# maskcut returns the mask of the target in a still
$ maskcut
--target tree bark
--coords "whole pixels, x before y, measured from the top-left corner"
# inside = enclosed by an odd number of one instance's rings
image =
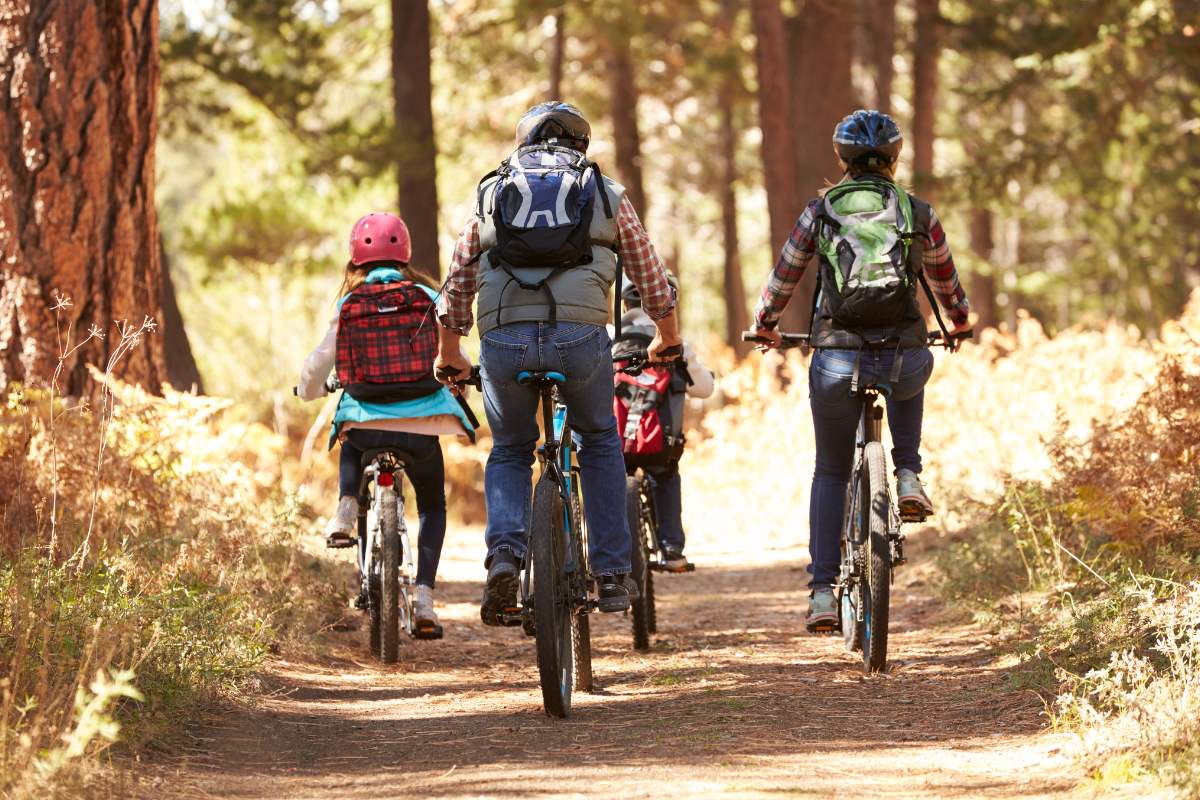
[[[564,25],[565,9],[561,8],[554,15],[555,27],[554,34],[552,38],[549,62],[549,88],[547,100],[562,100],[562,80],[565,51],[565,34]]]
[[[938,66],[941,44],[939,0],[916,0],[916,32],[913,73],[914,77],[913,120],[913,141],[914,191],[923,199],[929,202],[935,202],[934,160],[935,118],[938,84]]]
[[[641,217],[645,219],[648,212],[641,167],[640,138],[637,115],[638,91],[627,37],[618,30],[613,30],[610,36],[608,59],[608,67],[610,82],[610,112],[613,123],[616,164],[618,176],[625,187],[626,193]]]
[[[752,20],[756,38],[755,49],[758,85],[758,111],[762,140],[762,157],[769,218],[771,249],[774,254],[778,254],[789,236],[801,209],[796,177],[796,163],[791,129],[791,100],[788,83],[788,64],[784,34],[784,20],[778,0],[750,0]],[[800,297],[794,297],[781,319],[781,327],[794,330],[793,324],[797,318],[803,319],[803,312],[797,310],[805,304]]]
[[[972,310],[978,315],[975,326],[980,329],[997,326],[998,322],[996,311],[996,289],[994,276],[975,270],[970,277],[969,286],[969,296]],[[980,208],[972,212],[970,231],[971,248],[979,261],[991,263],[994,253],[994,241],[992,231],[993,216],[991,210]]]
[[[719,139],[720,171],[718,178],[718,202],[721,207],[723,258],[723,289],[725,310],[726,341],[740,359],[750,352],[751,345],[741,340],[741,333],[749,328],[749,316],[741,263],[737,213],[737,136],[735,110],[743,88],[740,73],[730,69],[722,76],[718,96],[720,111]],[[734,0],[722,0],[716,26],[721,47],[736,55],[736,44],[733,40],[733,27],[736,10]]]
[[[891,113],[891,100],[894,78],[894,62],[896,29],[895,12],[896,0],[866,0],[866,6],[867,59],[871,68],[875,93],[874,102],[877,109],[885,113]]]
[[[91,325],[103,332],[64,360],[58,390],[72,394],[85,392],[86,363],[104,367],[122,339],[113,322],[124,320],[136,330],[145,317],[161,318],[161,281],[154,193],[154,149],[159,78],[157,9],[154,0],[112,0],[102,3],[47,2],[10,4],[0,18],[0,266],[0,386],[12,380],[46,385],[68,343],[64,336],[70,326],[72,344],[86,340]],[[148,335],[111,370],[115,376],[157,392],[166,376],[161,337]]]
[[[161,302],[162,306],[162,337],[168,383],[178,391],[193,391],[198,394],[204,394],[203,382],[195,359],[178,304],[169,261],[160,236],[159,247],[159,261],[161,266],[162,282]]]
[[[427,0],[392,0],[393,33],[392,42],[392,67],[399,209],[410,230],[413,243],[413,265],[441,276],[438,241],[438,201],[436,181],[436,151],[432,113],[431,85],[430,18]]]

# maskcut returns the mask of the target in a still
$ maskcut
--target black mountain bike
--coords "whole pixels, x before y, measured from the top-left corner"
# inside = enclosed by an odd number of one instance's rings
[[[649,649],[649,635],[657,632],[654,581],[654,572],[670,572],[681,573],[695,571],[695,565],[689,562],[682,568],[667,568],[658,533],[657,515],[654,502],[654,478],[642,469],[636,469],[627,477],[626,494],[627,515],[632,538],[631,575],[638,588],[638,597],[631,602],[631,616],[634,647],[639,650]],[[613,360],[629,362],[618,371],[636,376],[649,366],[668,366],[672,362],[650,362],[640,356],[624,356]]]
[[[891,394],[890,384],[880,382],[852,387],[862,404],[857,436],[857,453],[847,490],[846,508],[841,537],[841,562],[836,590],[840,612],[839,620],[821,632],[841,632],[848,652],[862,651],[864,672],[881,672],[886,669],[891,585],[894,579],[894,568],[905,563],[901,522],[924,522],[927,516],[918,508],[899,510],[892,501],[888,476],[887,458],[881,441],[883,409],[876,401]],[[950,339],[938,330],[928,334],[928,343],[955,350],[962,339],[971,338],[969,331]],[[808,334],[782,334],[781,349],[808,347]],[[895,338],[865,343],[870,347],[896,346],[898,342]],[[767,341],[747,331],[742,340],[762,344]]]

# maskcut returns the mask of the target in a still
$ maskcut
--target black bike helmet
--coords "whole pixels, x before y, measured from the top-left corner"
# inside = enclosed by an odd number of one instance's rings
[[[865,167],[890,167],[898,158],[903,140],[899,128],[891,117],[879,111],[859,109],[843,119],[835,128],[833,136],[834,147],[837,154],[847,164]]]
[[[641,308],[641,298],[640,291],[636,285],[631,281],[627,280],[622,287],[621,298],[626,308]],[[679,290],[679,281],[673,273],[668,272],[667,277],[669,285],[674,288],[677,294]]]
[[[534,106],[523,115],[517,126],[516,133],[516,146],[521,147],[542,143],[549,143],[570,147],[585,153],[590,142],[591,126],[576,107],[562,101],[549,101]]]

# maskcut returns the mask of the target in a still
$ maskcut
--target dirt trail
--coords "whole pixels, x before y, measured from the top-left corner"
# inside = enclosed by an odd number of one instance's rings
[[[592,626],[599,694],[577,696],[570,720],[549,720],[541,711],[532,643],[516,629],[487,629],[478,622],[479,566],[476,541],[463,541],[444,563],[439,599],[448,637],[441,642],[404,642],[401,666],[385,669],[364,657],[364,631],[329,634],[328,657],[319,663],[273,662],[266,678],[268,695],[253,707],[230,710],[191,727],[172,758],[145,777],[147,797],[330,798],[509,796],[684,797],[1041,797],[1068,792],[1076,781],[1064,737],[1041,732],[1041,700],[1008,687],[991,638],[978,627],[939,625],[940,610],[927,588],[928,566],[907,568],[895,590],[891,673],[867,679],[837,638],[807,636],[802,629],[803,552],[795,549],[758,554],[758,563],[744,563],[745,553],[697,550],[698,573],[659,579],[659,632],[649,653],[633,653],[627,619],[597,615]],[[916,543],[913,562],[928,560]]]

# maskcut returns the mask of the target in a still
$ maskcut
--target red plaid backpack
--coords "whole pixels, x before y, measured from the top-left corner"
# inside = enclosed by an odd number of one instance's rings
[[[348,394],[358,400],[380,403],[394,402],[422,397],[437,391],[440,387],[433,374],[433,365],[438,343],[436,325],[432,320],[433,302],[423,288],[411,281],[367,283],[354,290],[345,300],[340,308],[336,345],[336,370],[339,382]]]

